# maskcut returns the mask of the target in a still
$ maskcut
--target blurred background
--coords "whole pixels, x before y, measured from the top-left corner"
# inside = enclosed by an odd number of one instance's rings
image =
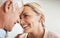
[[[25,3],[34,2],[35,2],[41,5],[42,8],[44,12],[45,18],[45,26],[47,29],[48,30],[53,32],[57,34],[60,34],[60,0],[23,0],[24,5]],[[8,32],[7,37],[8,38],[13,38],[18,34],[24,33],[23,32],[23,30],[21,26],[17,23],[16,22],[15,26],[14,26],[12,31],[10,32]]]

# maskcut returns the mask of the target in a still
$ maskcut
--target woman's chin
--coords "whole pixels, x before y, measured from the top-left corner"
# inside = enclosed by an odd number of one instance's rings
[[[30,31],[30,29],[28,29],[23,31],[26,33],[29,33]]]

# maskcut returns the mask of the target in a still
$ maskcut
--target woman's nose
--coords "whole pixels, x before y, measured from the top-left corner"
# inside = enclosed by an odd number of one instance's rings
[[[20,18],[18,18],[17,21],[17,23],[20,23]]]
[[[23,24],[25,23],[24,19],[20,19],[20,23]]]

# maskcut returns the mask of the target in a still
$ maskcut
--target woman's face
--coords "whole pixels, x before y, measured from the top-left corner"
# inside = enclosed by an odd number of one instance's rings
[[[22,27],[24,30],[24,32],[30,32],[35,31],[39,26],[39,22],[40,24],[39,19],[40,17],[35,13],[31,7],[27,6],[25,6],[24,9],[23,13],[21,13],[20,19],[20,23]]]

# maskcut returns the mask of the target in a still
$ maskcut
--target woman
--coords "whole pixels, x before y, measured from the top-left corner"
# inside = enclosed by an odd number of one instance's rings
[[[16,36],[16,38],[57,38],[55,35],[50,32],[46,33],[46,31],[44,27],[44,22],[45,18],[44,17],[43,12],[39,4],[35,3],[28,3],[24,5],[24,9],[20,16],[20,23],[23,29],[24,29],[24,33],[21,35]]]

